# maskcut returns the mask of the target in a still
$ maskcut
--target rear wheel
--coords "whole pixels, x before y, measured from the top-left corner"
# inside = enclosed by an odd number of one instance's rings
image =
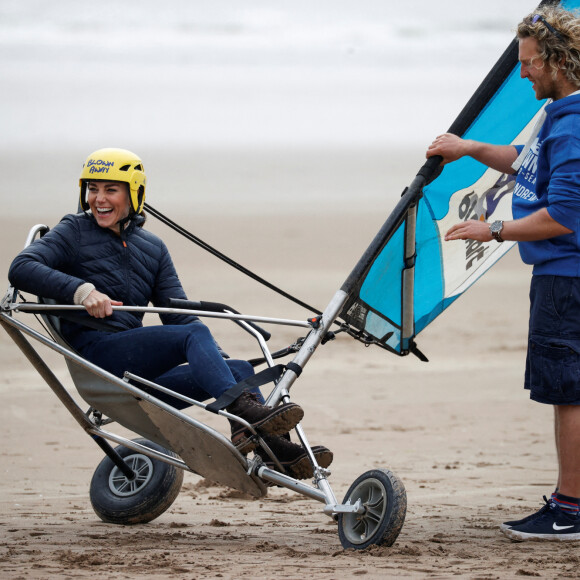
[[[364,549],[372,545],[382,545],[391,546],[397,538],[402,528],[406,513],[406,494],[403,484],[397,476],[388,470],[382,469],[376,469],[364,473],[352,484],[345,497],[343,503],[355,504],[359,499],[365,511],[361,514],[347,513],[339,514],[338,521],[339,538],[344,548]]]
[[[104,522],[126,525],[146,523],[158,517],[170,507],[177,497],[183,483],[183,471],[176,467],[123,446],[119,446],[115,449],[137,475],[132,481],[124,475],[109,457],[105,457],[94,472],[90,487],[90,499],[95,512]],[[156,443],[143,439],[136,439],[135,442],[169,455],[176,456]]]

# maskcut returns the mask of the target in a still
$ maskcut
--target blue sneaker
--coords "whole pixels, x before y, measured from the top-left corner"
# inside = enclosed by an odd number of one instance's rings
[[[580,540],[580,516],[568,514],[562,510],[556,504],[549,502],[548,507],[542,514],[535,517],[522,524],[500,530],[509,538],[517,541],[536,540],[568,541],[575,540]]]
[[[521,525],[526,523],[540,516],[550,509],[550,502],[544,495],[543,498],[545,503],[540,510],[526,517],[519,520],[505,522],[500,525],[500,529],[502,532],[506,529]]]

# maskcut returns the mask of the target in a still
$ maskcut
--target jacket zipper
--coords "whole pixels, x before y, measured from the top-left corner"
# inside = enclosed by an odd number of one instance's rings
[[[123,253],[124,267],[125,284],[126,292],[126,297],[130,297],[130,281],[129,270],[130,272],[129,263],[129,252],[125,234],[126,232],[125,228],[120,228],[120,237],[124,250],[121,252]]]

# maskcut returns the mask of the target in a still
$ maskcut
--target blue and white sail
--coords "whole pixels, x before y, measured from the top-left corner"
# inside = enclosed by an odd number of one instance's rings
[[[468,156],[448,165],[440,172],[435,160],[429,160],[403,195],[399,203],[343,287],[349,298],[340,316],[349,326],[353,334],[362,340],[375,343],[399,354],[407,354],[416,350],[414,338],[503,256],[515,244],[491,242],[485,243],[469,240],[452,244],[444,242],[444,236],[449,227],[463,220],[476,219],[488,221],[512,219],[511,199],[516,177],[490,169]],[[537,100],[529,82],[521,78],[518,57],[518,42],[514,39],[448,131],[463,137],[494,144],[525,144],[531,134],[546,102]],[[567,0],[559,3],[568,9],[580,9],[580,0]]]

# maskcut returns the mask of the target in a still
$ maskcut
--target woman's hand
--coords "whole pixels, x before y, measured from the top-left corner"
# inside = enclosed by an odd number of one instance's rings
[[[451,227],[447,232],[445,236],[445,241],[458,240],[475,240],[483,242],[490,242],[493,238],[488,223],[477,220],[467,220],[467,221],[459,223]]]
[[[92,290],[82,304],[90,315],[96,318],[104,318],[113,314],[112,306],[120,306],[124,303],[118,301],[112,300],[106,295],[96,290]]]

